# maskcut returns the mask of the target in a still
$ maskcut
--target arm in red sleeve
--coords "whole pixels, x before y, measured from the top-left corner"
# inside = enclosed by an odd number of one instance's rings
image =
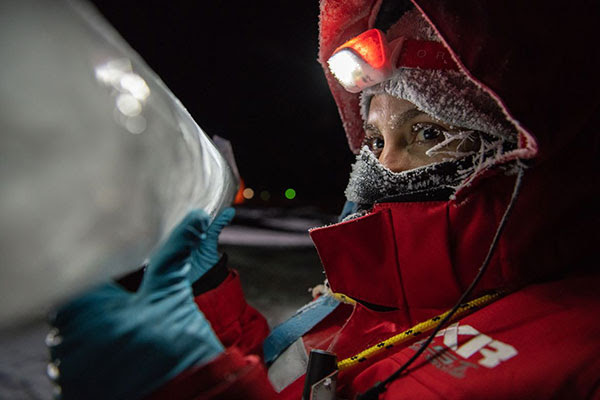
[[[190,368],[145,399],[146,400],[235,400],[239,399],[252,400],[275,400],[279,397],[270,384],[262,361],[256,356],[243,356],[239,350],[231,348],[208,364]]]
[[[225,253],[216,265],[197,281],[193,285],[196,303],[209,321],[222,344],[226,347],[236,346],[245,354],[254,354],[262,356],[262,343],[269,333],[268,325],[264,317],[257,311],[246,303],[237,271],[227,269],[227,257]],[[144,275],[144,267],[119,279],[118,283],[129,291],[136,291]]]
[[[234,270],[230,270],[226,279],[217,287],[195,297],[195,302],[211,324],[218,337],[226,348],[235,346],[244,354],[254,354],[262,356],[262,344],[269,332],[268,324],[263,316],[252,307],[247,304],[243,293],[238,273]]]
[[[218,286],[196,295],[195,302],[208,320],[222,343],[227,349],[223,354],[207,364],[189,368],[144,399],[147,400],[177,400],[264,399],[269,400],[279,398],[268,379],[262,359],[262,344],[269,332],[268,324],[262,315],[246,303],[238,273],[230,269],[227,275]]]

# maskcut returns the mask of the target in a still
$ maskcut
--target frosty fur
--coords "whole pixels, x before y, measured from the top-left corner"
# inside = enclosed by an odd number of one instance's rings
[[[371,99],[376,94],[385,93],[412,103],[419,109],[425,112],[434,118],[453,126],[481,131],[516,143],[517,133],[514,127],[506,118],[493,99],[458,71],[446,70],[429,70],[406,68],[400,68],[390,80],[366,89],[361,94],[361,115],[366,122]]]
[[[460,71],[448,70],[428,70],[417,68],[399,68],[390,79],[363,91],[360,96],[361,117],[366,121],[370,102],[374,95],[380,93],[386,93],[400,99],[407,100],[434,118],[453,126],[480,131],[516,142],[517,133],[514,127],[506,118],[502,111],[492,98]],[[386,37],[406,37],[421,40],[426,40],[439,42],[441,40],[418,10],[412,9],[404,14],[386,33]]]

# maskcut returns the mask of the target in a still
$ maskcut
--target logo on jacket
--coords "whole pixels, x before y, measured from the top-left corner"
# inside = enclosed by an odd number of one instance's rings
[[[455,323],[437,333],[436,337],[442,337],[442,343],[437,339],[424,351],[424,357],[434,366],[444,372],[456,378],[464,378],[467,369],[476,369],[480,366],[488,368],[493,368],[518,354],[517,350],[513,346],[494,339],[478,331],[470,325],[461,325]],[[413,344],[410,348],[416,351],[425,340]]]

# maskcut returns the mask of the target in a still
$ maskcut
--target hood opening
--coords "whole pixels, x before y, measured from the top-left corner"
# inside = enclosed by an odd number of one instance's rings
[[[522,127],[509,113],[499,97],[490,89],[476,79],[467,69],[455,52],[451,49],[441,33],[418,5],[410,1],[399,2],[381,1],[366,1],[361,4],[346,4],[342,5],[327,1],[321,2],[320,39],[320,47],[319,58],[324,68],[328,82],[339,109],[347,136],[350,148],[356,154],[360,152],[364,135],[362,126],[365,109],[373,92],[368,90],[359,95],[346,92],[335,80],[328,70],[326,61],[335,48],[350,38],[368,29],[375,27],[386,30],[391,39],[398,35],[421,32],[415,35],[422,39],[435,39],[444,45],[461,70],[453,72],[453,76],[444,79],[452,81],[463,77],[468,83],[468,89],[476,94],[478,100],[486,98],[481,112],[475,117],[463,114],[458,119],[474,121],[476,126],[472,128],[491,134],[512,131],[508,141],[515,142],[513,148],[497,156],[496,160],[487,166],[505,163],[511,160],[533,158],[537,153],[537,143],[531,134]],[[421,89],[431,79],[439,80],[439,71],[413,70],[400,72],[408,79],[414,79],[415,74],[424,73],[427,77],[419,80]],[[419,100],[418,93],[424,90],[404,90],[403,96],[425,111],[431,111],[424,107],[423,95]],[[386,80],[379,89],[389,93],[397,93],[403,89]],[[455,123],[458,112],[454,111],[453,115],[445,115],[440,119]],[[397,22],[399,18],[414,22],[401,26]],[[444,97],[444,93],[440,92],[435,102]],[[416,14],[420,16],[419,21],[409,17]],[[484,118],[490,114],[494,114],[493,118]],[[465,104],[460,104],[455,108],[459,109]]]

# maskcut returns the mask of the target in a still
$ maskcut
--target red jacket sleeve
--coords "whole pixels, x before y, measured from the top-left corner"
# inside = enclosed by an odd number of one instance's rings
[[[200,295],[195,298],[195,302],[208,320],[223,345],[227,348],[235,346],[242,354],[254,354],[262,357],[262,343],[269,333],[269,328],[265,318],[256,310],[247,304],[242,289],[238,273],[232,269],[225,281],[216,288]]]
[[[245,356],[235,348],[231,348],[211,362],[205,365],[190,368],[150,395],[145,400],[240,400],[275,400],[279,397],[268,380],[264,366],[260,358],[252,355]]]
[[[246,303],[239,278],[238,273],[232,269],[226,280],[217,287],[196,297],[195,302],[211,324],[215,332],[227,350],[213,361],[204,365],[191,367],[145,398],[147,400],[199,400],[209,399],[213,400],[224,399],[277,399],[278,396],[269,382],[262,359],[262,344],[269,332],[268,324],[262,315]]]

